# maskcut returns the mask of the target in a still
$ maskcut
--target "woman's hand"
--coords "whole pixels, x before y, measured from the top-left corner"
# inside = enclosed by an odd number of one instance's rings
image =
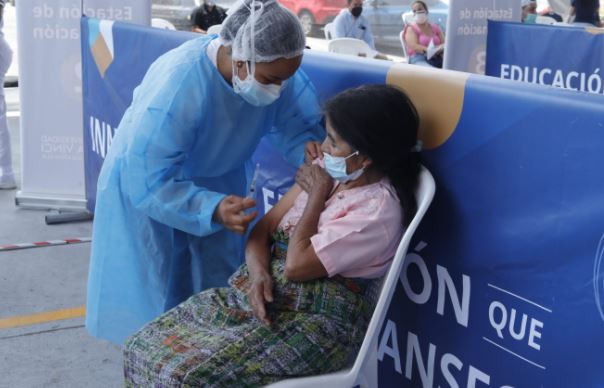
[[[272,279],[270,275],[267,271],[258,271],[255,274],[249,273],[251,286],[247,294],[249,304],[251,307],[256,318],[266,325],[272,325],[267,312],[266,303],[269,303],[273,301],[272,288]]]
[[[322,195],[327,198],[333,187],[333,179],[326,173],[324,169],[317,165],[303,165],[297,170],[295,182],[303,188],[309,195],[313,193],[317,195]]]
[[[257,204],[252,198],[244,198],[233,195],[229,195],[224,198],[215,209],[213,216],[214,221],[222,224],[227,229],[239,234],[244,234],[246,231],[249,224],[257,215],[257,210],[247,215],[243,211],[253,207]]]
[[[305,144],[305,164],[309,165],[317,158],[321,158],[322,160],[323,155],[321,149],[321,143],[313,141],[310,141]]]

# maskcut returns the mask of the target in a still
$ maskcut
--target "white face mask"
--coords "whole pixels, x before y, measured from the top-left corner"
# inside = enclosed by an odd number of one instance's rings
[[[323,152],[324,158],[323,157],[326,172],[334,179],[342,183],[355,180],[363,174],[365,168],[361,168],[355,171],[350,174],[347,174],[347,167],[346,160],[351,157],[360,154],[356,151],[346,157],[333,156],[327,153]]]
[[[256,80],[254,74],[255,67],[252,63],[251,69],[246,61],[246,69],[247,75],[245,79],[240,79],[238,73],[238,69],[233,61],[233,73],[232,82],[234,91],[242,97],[246,101],[252,105],[259,107],[261,107],[269,105],[278,99],[284,86],[287,84],[285,80],[281,85],[271,84],[262,84]]]
[[[414,15],[414,21],[418,24],[422,24],[426,22],[427,20],[427,13],[422,11],[420,11]]]

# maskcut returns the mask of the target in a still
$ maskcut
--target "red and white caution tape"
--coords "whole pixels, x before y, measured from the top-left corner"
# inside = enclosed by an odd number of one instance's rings
[[[79,238],[60,240],[52,240],[39,242],[29,243],[12,244],[6,245],[0,245],[0,252],[5,251],[33,248],[63,245],[72,244],[85,243],[91,241],[91,237],[83,237]]]

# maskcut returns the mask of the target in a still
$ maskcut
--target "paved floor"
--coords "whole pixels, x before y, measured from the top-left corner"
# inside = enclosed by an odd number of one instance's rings
[[[90,243],[78,244],[9,251],[0,251],[0,387],[122,387],[122,359],[119,347],[90,337],[83,327],[83,318]],[[86,237],[91,236],[91,222],[46,226],[44,219],[47,212],[18,209],[14,204],[15,190],[0,190],[0,245]],[[15,170],[19,176],[19,157],[18,102],[17,89],[6,89],[9,108],[9,122]]]

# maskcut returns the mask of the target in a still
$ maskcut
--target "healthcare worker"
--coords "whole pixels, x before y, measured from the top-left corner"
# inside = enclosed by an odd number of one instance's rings
[[[324,137],[320,110],[313,84],[299,68],[305,44],[305,36],[296,16],[272,0],[243,0],[236,4],[225,21],[219,38],[215,35],[194,39],[163,55],[152,64],[142,82],[134,92],[133,101],[121,121],[99,176],[87,299],[86,327],[92,335],[119,343],[147,322],[201,290],[226,284],[227,279],[243,261],[243,233],[257,213],[246,210],[255,206],[255,200],[244,197],[251,174],[250,159],[262,137],[266,136],[294,166],[301,164],[305,155],[311,159],[321,152],[316,141]]]

